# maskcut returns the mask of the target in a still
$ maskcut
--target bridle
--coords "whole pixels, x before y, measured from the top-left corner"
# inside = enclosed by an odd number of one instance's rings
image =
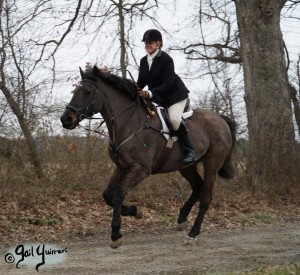
[[[138,133],[144,129],[152,129],[156,131],[161,132],[161,130],[155,128],[150,125],[150,116],[147,116],[146,123],[137,130],[127,138],[118,144],[116,144],[116,135],[115,122],[116,118],[117,118],[123,114],[123,112],[131,108],[136,104],[138,104],[139,112],[139,118],[140,122],[139,125],[141,125],[141,114],[140,101],[138,96],[137,99],[123,109],[119,111],[115,114],[109,114],[106,119],[111,122],[110,123],[112,131],[110,139],[110,144],[109,146],[113,154],[116,159],[118,165],[121,166],[118,159],[118,149],[127,142],[134,137],[138,137],[145,147],[148,146],[139,138]],[[92,80],[88,79],[83,79],[80,83],[80,85],[85,82],[93,84],[96,88],[94,91],[92,96],[85,106],[80,108],[77,108],[69,104],[65,108],[75,113],[76,115],[78,126],[80,126],[79,123],[84,119],[94,119],[91,117],[95,114],[94,109],[94,104],[96,93],[101,90],[98,84]],[[96,130],[92,130],[82,127],[86,130],[92,131],[97,133],[102,134],[102,133]],[[105,122],[104,119],[100,124],[97,129]],[[106,99],[104,96],[103,100],[106,101]]]
[[[77,108],[69,104],[65,107],[76,114],[76,117],[79,122],[83,120],[84,119],[92,119],[92,116],[95,114],[94,109],[95,96],[96,94],[100,89],[99,90],[99,85],[95,82],[89,79],[84,79],[79,83],[87,82],[92,84],[96,87],[91,98],[88,102],[84,107]],[[116,115],[110,114],[110,120],[113,121],[125,111],[135,105],[135,104],[140,101],[138,99],[131,104],[130,104],[126,107],[118,112]],[[91,115],[88,115],[88,112],[91,106],[92,110]],[[106,100],[104,97],[104,101]]]
[[[93,93],[92,97],[91,98],[86,105],[86,106],[79,108],[77,108],[69,104],[65,108],[75,113],[78,123],[84,119],[86,118],[90,118],[95,114],[93,110],[94,110],[94,104],[96,92],[98,91],[98,87],[99,88],[97,83],[91,80],[87,79],[83,79],[80,83],[80,87],[81,86],[83,85],[81,84],[85,82],[93,84],[96,88]],[[88,116],[88,112],[92,114]],[[93,111],[89,112],[90,108]]]
[[[78,126],[85,129],[86,130],[101,134],[103,135],[101,132],[97,131],[97,129],[101,127],[105,120],[106,119],[102,118],[103,120],[97,128],[96,130],[90,130],[90,129],[84,127],[79,124],[82,120],[87,119],[102,119],[100,118],[93,118],[92,116],[95,114],[94,109],[94,105],[96,93],[101,90],[99,86],[95,81],[88,79],[83,79],[80,83],[80,87],[85,82],[93,84],[96,88],[94,91],[92,96],[85,106],[83,107],[78,108],[73,106],[69,104],[65,108],[75,113],[77,126]],[[115,144],[115,127],[114,123],[116,118],[122,115],[123,112],[132,107],[138,102],[139,104],[139,100],[137,97],[137,100],[127,106],[123,109],[118,112],[114,115],[113,114],[109,114],[106,121],[110,121],[112,128],[112,144]],[[103,100],[106,101],[106,99],[104,96]]]

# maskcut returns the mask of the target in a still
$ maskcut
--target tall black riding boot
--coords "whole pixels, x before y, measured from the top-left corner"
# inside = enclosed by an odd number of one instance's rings
[[[188,133],[188,131],[183,121],[182,121],[179,128],[175,133],[178,137],[181,144],[183,148],[184,156],[184,163],[190,163],[196,161],[196,158],[193,146],[192,146]]]

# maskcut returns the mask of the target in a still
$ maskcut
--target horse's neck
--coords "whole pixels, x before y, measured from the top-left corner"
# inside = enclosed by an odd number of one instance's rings
[[[138,122],[139,116],[138,109],[138,105],[133,102],[128,96],[104,83],[102,84],[103,88],[104,102],[101,113],[105,120],[109,133],[111,140],[114,135],[117,139],[121,139],[125,137],[136,128],[138,127]]]

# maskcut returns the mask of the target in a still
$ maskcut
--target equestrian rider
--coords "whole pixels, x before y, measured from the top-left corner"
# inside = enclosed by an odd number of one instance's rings
[[[150,29],[145,32],[142,40],[145,44],[145,49],[147,53],[140,61],[140,66],[137,84],[139,88],[143,89],[147,85],[149,90],[141,90],[138,95],[143,98],[152,98],[157,99],[167,108],[171,124],[175,133],[178,137],[183,148],[184,156],[184,162],[188,163],[196,161],[194,150],[189,138],[188,131],[182,119],[182,115],[188,98],[189,91],[179,76],[175,72],[173,59],[165,52],[161,50],[163,42],[161,33],[155,29]]]

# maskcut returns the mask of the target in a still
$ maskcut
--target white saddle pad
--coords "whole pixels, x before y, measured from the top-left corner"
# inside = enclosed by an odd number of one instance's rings
[[[164,108],[155,103],[152,103],[155,107],[157,111],[157,113],[159,117],[162,124],[162,128],[163,134],[166,140],[170,139],[170,134],[169,136],[170,131],[164,118],[162,114],[162,110],[166,108]],[[188,112],[184,112],[182,116],[183,119],[186,119],[192,116],[193,115],[193,111],[191,108]],[[178,139],[175,135],[174,137],[171,138],[175,141]]]

